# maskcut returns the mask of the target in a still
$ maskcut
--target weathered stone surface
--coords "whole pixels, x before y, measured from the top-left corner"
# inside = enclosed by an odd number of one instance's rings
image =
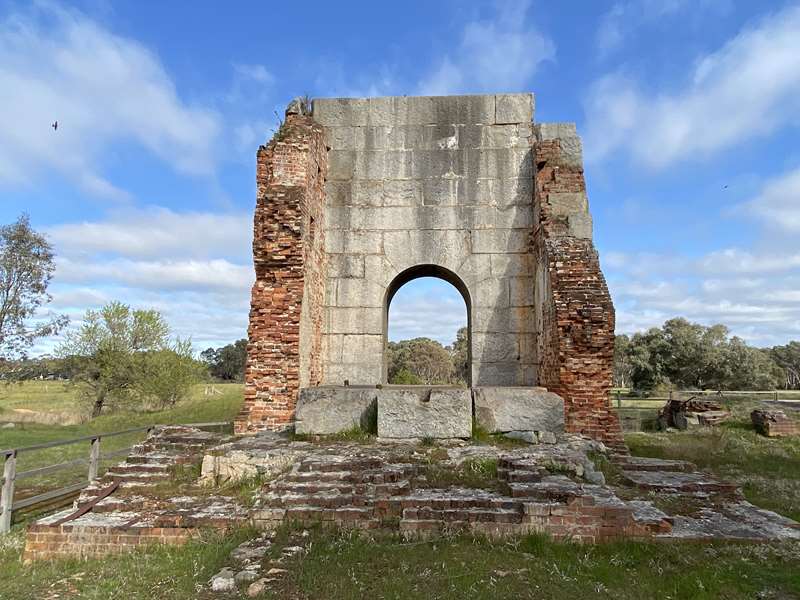
[[[545,432],[562,432],[564,428],[564,402],[562,398],[542,388],[524,387],[478,387],[473,389],[476,424],[490,432],[528,431]]]
[[[378,392],[378,437],[383,438],[398,438],[402,439],[415,438],[469,438],[472,433],[472,403],[469,389],[457,388],[384,388]]]
[[[210,581],[211,590],[215,592],[228,592],[236,589],[235,576],[234,572],[230,568],[226,567],[213,576]]]
[[[366,430],[369,426],[370,411],[375,411],[378,390],[367,388],[321,386],[314,388],[305,388],[300,390],[295,419],[295,432],[301,434],[334,434],[360,427]]]
[[[507,123],[518,123],[531,122],[533,119],[533,109],[534,99],[533,94],[498,94],[496,97],[496,123],[500,124]]]
[[[385,382],[386,302],[409,276],[445,276],[462,291],[471,314],[471,385],[545,386],[567,402],[566,429],[622,446],[618,419],[607,401],[613,353],[614,311],[594,245],[583,171],[581,142],[573,123],[533,124],[533,94],[491,94],[487,95],[430,97],[339,98],[314,100],[311,117],[291,111],[280,134],[259,150],[257,169],[258,196],[254,225],[256,281],[252,294],[245,401],[236,432],[284,428],[293,420],[299,389],[324,384],[374,385]]]
[[[539,439],[536,431],[510,431],[503,434],[505,437],[526,442],[530,444],[539,444]]]

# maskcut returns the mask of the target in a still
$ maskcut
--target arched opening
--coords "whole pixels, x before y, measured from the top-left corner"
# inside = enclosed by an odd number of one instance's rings
[[[454,272],[436,265],[419,265],[401,272],[387,288],[384,306],[383,335],[384,343],[383,383],[420,383],[401,376],[401,381],[392,380],[390,360],[394,360],[398,342],[402,339],[426,337],[438,342],[450,352],[454,377],[449,381],[436,381],[440,384],[471,384],[472,343],[471,328],[471,300],[466,285]],[[459,329],[466,327],[466,335],[458,337]],[[420,310],[420,303],[426,303],[424,309]],[[415,285],[405,286],[414,280]],[[406,299],[407,289],[411,296]],[[413,325],[408,324],[413,319]],[[459,296],[463,303],[458,301]]]

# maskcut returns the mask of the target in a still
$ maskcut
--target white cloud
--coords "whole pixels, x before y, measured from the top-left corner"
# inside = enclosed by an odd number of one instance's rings
[[[390,304],[388,326],[389,339],[393,341],[423,337],[434,339],[445,345],[452,344],[459,328],[467,325],[466,305],[458,291],[450,284],[438,279],[422,278],[408,283],[399,290]]]
[[[738,207],[734,212],[741,212],[758,219],[771,228],[791,234],[800,234],[800,166],[766,183],[756,197]]]
[[[680,15],[682,19],[682,25],[701,12],[710,9],[717,15],[726,12],[730,7],[730,2],[726,0],[629,0],[622,2],[617,2],[612,7],[601,19],[596,36],[596,46],[601,56],[605,56],[620,48],[628,37],[637,32],[641,32],[644,27],[663,22],[664,19]]]
[[[470,92],[523,91],[541,63],[554,58],[555,48],[553,41],[533,27],[526,26],[525,20],[531,1],[505,1],[497,2],[495,17],[489,20],[471,21],[465,25],[458,49],[451,55],[445,55],[431,73],[422,80],[419,86],[419,93],[427,95],[441,95]]]
[[[611,254],[611,261],[604,260],[610,288],[617,308],[617,331],[628,333],[659,325],[669,318],[680,316],[705,324],[722,323],[730,327],[734,333],[755,344],[764,345],[783,344],[788,340],[800,338],[800,253],[750,252],[733,248],[711,252],[701,257]]]
[[[58,253],[77,257],[99,253],[115,253],[130,257],[155,258],[165,256],[190,256],[194,257],[227,256],[249,262],[251,253],[252,215],[243,213],[225,214],[201,212],[178,213],[161,207],[151,207],[144,210],[127,210],[116,213],[109,219],[102,221],[63,224],[48,229],[46,233]]]
[[[670,92],[646,92],[631,78],[620,72],[604,76],[593,85],[586,104],[588,129],[586,137],[587,156],[592,160],[602,159],[619,150],[628,151],[637,162],[652,168],[662,168],[673,163],[711,155],[752,138],[767,135],[782,126],[800,124],[800,6],[795,5],[778,12],[743,30],[717,51],[698,60],[684,89]]]
[[[55,281],[59,283],[95,283],[101,286],[111,283],[146,289],[167,290],[196,290],[231,289],[246,292],[254,279],[253,267],[235,264],[223,259],[202,260],[162,260],[146,261],[121,258],[108,260],[98,259],[94,262],[75,261],[66,257],[57,257]]]
[[[178,96],[174,83],[156,56],[136,41],[112,33],[78,12],[59,8],[52,4],[42,3],[29,10],[13,13],[0,23],[0,106],[3,116],[0,122],[0,184],[29,183],[44,171],[55,170],[72,179],[90,193],[117,198],[128,197],[101,175],[105,152],[113,142],[134,142],[144,147],[181,172],[202,175],[213,173],[215,166],[215,141],[220,131],[220,119],[215,112],[186,102]],[[55,131],[49,126],[57,119],[59,128]]]

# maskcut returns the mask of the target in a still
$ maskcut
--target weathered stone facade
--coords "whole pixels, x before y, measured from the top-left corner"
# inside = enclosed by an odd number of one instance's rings
[[[280,427],[291,422],[299,388],[321,384],[377,385],[385,382],[385,352],[388,306],[399,286],[419,276],[439,276],[454,284],[465,298],[470,334],[472,386],[544,386],[565,398],[567,430],[583,432],[608,442],[620,441],[619,426],[608,400],[613,349],[614,311],[592,242],[579,139],[572,125],[533,125],[533,94],[314,100],[313,115],[290,114],[278,137],[258,152],[258,188],[254,249],[256,277],[252,298],[245,404],[237,424],[237,432]]]

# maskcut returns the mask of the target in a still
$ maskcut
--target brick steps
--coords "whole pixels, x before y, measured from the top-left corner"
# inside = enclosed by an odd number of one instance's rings
[[[679,460],[669,460],[643,457],[625,456],[616,456],[613,462],[624,470],[631,471],[657,471],[680,472],[689,472],[697,470],[697,466],[691,462]]]
[[[431,507],[423,506],[418,508],[407,508],[403,510],[402,516],[403,520],[422,521],[438,521],[444,523],[488,522],[495,523],[521,523],[523,515],[521,507],[515,509],[493,508],[436,509]]]

